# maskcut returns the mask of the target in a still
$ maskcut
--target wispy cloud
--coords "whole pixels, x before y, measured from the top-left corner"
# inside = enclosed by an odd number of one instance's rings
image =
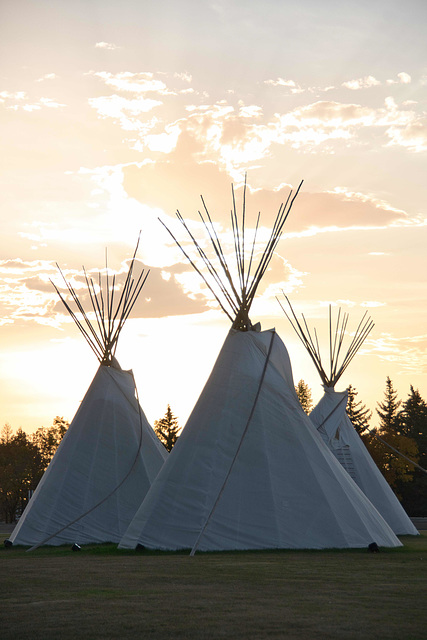
[[[279,86],[280,87],[284,87],[288,88],[291,94],[296,94],[303,93],[304,89],[299,86],[294,80],[288,79],[287,80],[280,77],[275,80],[270,79],[265,81],[265,84],[270,85],[275,87]]]
[[[36,80],[36,82],[43,82],[47,80],[53,80],[58,78],[58,76],[54,73],[49,73],[45,74]]]
[[[357,90],[369,88],[380,85],[382,83],[373,76],[369,75],[355,80],[350,80],[342,83],[342,86],[352,90]]]
[[[103,41],[102,41],[95,43],[95,48],[97,48],[107,50],[115,50],[120,48],[122,48],[117,45],[116,44]]]
[[[368,338],[364,346],[369,349],[370,354],[378,356],[382,360],[399,365],[401,369],[400,373],[412,373],[416,371],[421,374],[427,372],[427,334],[407,337],[397,337],[389,333],[382,333],[379,338]]]
[[[418,153],[427,150],[427,117],[419,117],[421,118],[416,118],[406,126],[402,128],[392,126],[387,129],[387,134],[390,140],[388,145],[396,145],[404,147],[410,151]]]
[[[405,72],[401,72],[397,74],[397,79],[388,79],[387,82],[388,85],[399,84],[410,84],[412,80],[411,76],[407,73]]]
[[[136,93],[157,93],[161,95],[165,95],[169,93],[175,94],[169,91],[165,83],[161,80],[155,79],[153,73],[142,73],[122,72],[114,74],[109,72],[95,72],[93,75],[103,80],[106,85],[120,91]]]
[[[157,121],[156,120],[148,121],[140,119],[140,116],[147,113],[162,104],[160,101],[148,98],[140,97],[131,99],[122,97],[115,94],[111,96],[103,96],[96,98],[90,98],[89,103],[97,112],[101,118],[111,118],[115,120],[124,131],[138,131],[144,133],[148,133]]]
[[[52,108],[56,109],[66,107],[67,105],[56,101],[50,98],[41,97],[35,101],[30,101],[27,93],[23,91],[14,92],[2,91],[0,94],[0,103],[3,103],[6,108],[15,111],[23,110],[29,112],[41,110],[43,108]]]
[[[15,260],[0,261],[0,294],[1,324],[10,324],[16,321],[33,321],[38,324],[56,326],[57,324],[54,319],[53,308],[56,301],[54,292],[49,282],[49,278],[53,275],[56,269],[54,264],[46,261],[26,261],[18,259]]]

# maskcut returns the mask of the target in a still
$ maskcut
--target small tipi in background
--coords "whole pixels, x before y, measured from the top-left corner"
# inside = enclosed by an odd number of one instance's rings
[[[348,398],[348,391],[336,392],[335,386],[354,357],[374,325],[371,318],[364,314],[345,352],[343,346],[349,315],[338,310],[335,326],[332,318],[331,305],[329,309],[329,355],[330,371],[328,376],[323,366],[316,329],[313,337],[304,316],[301,323],[297,317],[288,298],[286,298],[291,311],[291,315],[281,306],[291,324],[306,348],[320,376],[324,390],[324,395],[309,415],[311,421],[333,454],[376,508],[397,535],[418,535],[417,531],[384,477],[373,460],[347,414],[346,409]]]
[[[108,268],[104,277],[99,272],[97,284],[84,272],[94,320],[90,319],[71,284],[66,282],[68,290],[77,310],[73,311],[71,302],[55,287],[61,299],[100,362],[98,370],[68,430],[10,538],[11,543],[30,546],[111,542],[118,542],[122,536],[167,456],[167,452],[148,423],[139,403],[132,371],[123,371],[114,356],[119,336],[148,275],[143,271],[134,279],[136,249],[120,293],[115,278],[108,275]]]
[[[300,405],[294,387],[290,361],[286,348],[274,330],[261,331],[260,326],[251,324],[249,313],[257,288],[269,265],[297,192],[279,210],[265,250],[259,255],[256,241],[259,219],[249,249],[245,246],[249,233],[245,226],[245,191],[243,198],[242,221],[238,220],[235,204],[231,212],[234,237],[235,267],[224,251],[206,208],[202,218],[218,262],[211,261],[178,212],[178,217],[189,234],[201,261],[197,262],[184,253],[205,282],[233,324],[208,380],[176,444],[120,543],[119,548],[134,548],[139,544],[149,548],[170,549],[191,549],[191,555],[198,551],[276,548],[366,547],[373,542],[386,546],[399,546],[399,541],[375,509],[340,466],[318,436]],[[209,273],[204,275],[203,263]]]

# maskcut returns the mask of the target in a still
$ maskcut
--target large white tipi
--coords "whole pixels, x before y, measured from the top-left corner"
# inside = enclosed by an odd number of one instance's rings
[[[121,293],[117,291],[115,277],[108,276],[108,269],[103,280],[100,272],[97,284],[84,273],[95,321],[91,321],[71,284],[67,283],[69,292],[79,311],[74,311],[62,293],[57,289],[59,295],[100,362],[98,370],[68,430],[10,538],[10,543],[30,546],[111,542],[119,542],[167,456],[167,452],[148,423],[139,403],[132,371],[122,370],[114,356],[119,335],[148,275],[143,271],[134,279],[135,251]]]
[[[373,327],[371,318],[364,314],[352,338],[347,350],[343,352],[343,346],[349,315],[338,310],[335,326],[332,318],[331,307],[329,307],[329,351],[330,373],[326,373],[322,361],[317,334],[312,335],[303,315],[303,323],[298,320],[288,299],[292,317],[283,309],[293,327],[305,346],[321,378],[324,390],[324,395],[312,411],[309,417],[328,447],[343,467],[369,499],[397,535],[418,535],[417,531],[384,477],[373,460],[347,414],[346,410],[348,398],[348,391],[336,392],[335,386]]]
[[[200,266],[186,254],[233,323],[210,376],[182,433],[120,543],[120,548],[190,549],[193,555],[196,551],[277,548],[365,547],[374,542],[388,547],[401,544],[389,527],[328,450],[300,406],[294,388],[290,362],[286,348],[274,330],[262,331],[249,320],[249,312],[257,287],[268,267],[296,194],[280,208],[266,249],[257,261],[256,233],[246,262],[245,231],[245,198],[241,223],[233,206],[232,213],[237,278],[233,278],[231,265],[223,250],[208,213],[202,217],[220,267],[210,260],[179,214],[180,220],[189,233],[210,275],[205,276]]]

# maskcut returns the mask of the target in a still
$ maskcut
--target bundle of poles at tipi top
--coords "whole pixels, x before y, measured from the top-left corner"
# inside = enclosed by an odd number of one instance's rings
[[[105,275],[98,271],[97,283],[87,272],[83,265],[83,272],[89,296],[91,309],[86,311],[75,289],[65,276],[57,263],[57,267],[70,294],[78,310],[74,311],[66,298],[53,281],[51,281],[59,297],[101,364],[111,366],[116,350],[119,337],[123,327],[130,314],[147,279],[149,272],[143,268],[135,280],[134,273],[137,253],[140,241],[141,232],[140,231],[134,253],[129,263],[124,283],[120,292],[116,292],[116,274],[109,276],[106,250]],[[93,315],[93,321],[89,316]]]
[[[305,347],[317,370],[325,387],[334,387],[345,371],[367,337],[375,325],[371,317],[365,312],[354,332],[352,340],[344,353],[343,345],[346,334],[349,317],[349,313],[343,312],[339,307],[334,325],[332,315],[332,306],[329,304],[329,374],[327,374],[323,364],[316,327],[311,334],[304,314],[301,314],[302,322],[297,318],[289,298],[283,293],[290,309],[291,315],[289,315],[278,297],[276,298],[291,325]]]
[[[214,296],[221,308],[232,323],[232,329],[247,331],[253,327],[248,315],[258,287],[269,265],[282,234],[284,225],[302,185],[302,180],[295,192],[290,191],[286,201],[280,205],[267,243],[259,260],[256,261],[257,241],[260,219],[260,212],[257,217],[253,239],[248,248],[247,235],[245,238],[246,220],[246,195],[247,187],[246,175],[243,190],[242,212],[240,222],[237,212],[234,187],[232,184],[232,205],[230,216],[234,246],[235,266],[228,262],[203,196],[201,196],[204,212],[198,211],[199,216],[209,237],[213,251],[217,259],[217,267],[210,259],[178,210],[176,216],[187,232],[193,243],[202,262],[200,267],[196,264],[196,260],[190,256],[169,228],[160,220],[190,263],[203,280]],[[209,275],[203,272],[203,264]]]

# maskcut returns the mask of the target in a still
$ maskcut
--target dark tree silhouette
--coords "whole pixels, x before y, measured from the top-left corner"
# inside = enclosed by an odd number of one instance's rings
[[[40,427],[33,435],[29,436],[20,428],[15,435],[10,425],[6,424],[0,434],[0,518],[6,522],[14,522],[16,518],[24,509],[54,454],[68,427],[67,421],[57,416],[54,420],[52,426],[48,428]]]
[[[399,410],[401,403],[397,398],[397,393],[393,387],[391,379],[387,376],[384,402],[379,403],[376,410],[380,420],[379,427],[374,431],[390,445],[415,462],[418,462],[418,446],[414,439],[402,434],[402,416]],[[412,481],[415,467],[404,458],[398,455],[374,436],[370,434],[367,438],[367,446],[372,457],[389,483],[396,491],[397,495],[401,497],[399,490],[403,483]]]
[[[35,489],[43,473],[42,457],[38,449],[29,439],[22,429],[18,429],[16,435],[10,435],[10,427],[6,426],[3,430],[0,440],[0,509],[2,518],[7,524],[15,521],[17,513],[21,512],[25,506],[31,494]]]
[[[392,432],[399,433],[400,416],[399,409],[401,401],[397,399],[397,391],[393,388],[393,384],[390,378],[386,377],[386,384],[385,397],[382,403],[377,402],[378,407],[376,411],[380,419],[379,430],[383,432]]]
[[[177,418],[173,414],[168,403],[164,418],[154,422],[154,430],[160,440],[167,450],[170,452],[178,439],[181,428],[179,427]]]
[[[57,449],[69,426],[69,423],[62,417],[56,416],[53,421],[53,425],[47,428],[41,427],[36,430],[31,439],[32,443],[36,445],[42,457],[43,464],[45,469],[47,468]]]
[[[348,400],[346,410],[348,416],[359,435],[364,434],[369,428],[369,423],[373,413],[360,401],[355,400],[358,393],[355,387],[349,384],[348,390]]]
[[[312,395],[310,387],[305,383],[302,378],[295,387],[296,392],[301,405],[303,409],[307,415],[312,411],[313,405]]]
[[[400,430],[403,435],[414,440],[418,447],[419,452],[418,463],[423,469],[427,469],[427,404],[421,396],[418,390],[411,385],[409,395],[405,402],[403,403],[400,415]],[[414,516],[419,516],[424,517],[427,513],[427,474],[419,468],[415,468],[412,482],[408,483],[399,483],[397,489],[402,498],[402,503],[407,512]]]

